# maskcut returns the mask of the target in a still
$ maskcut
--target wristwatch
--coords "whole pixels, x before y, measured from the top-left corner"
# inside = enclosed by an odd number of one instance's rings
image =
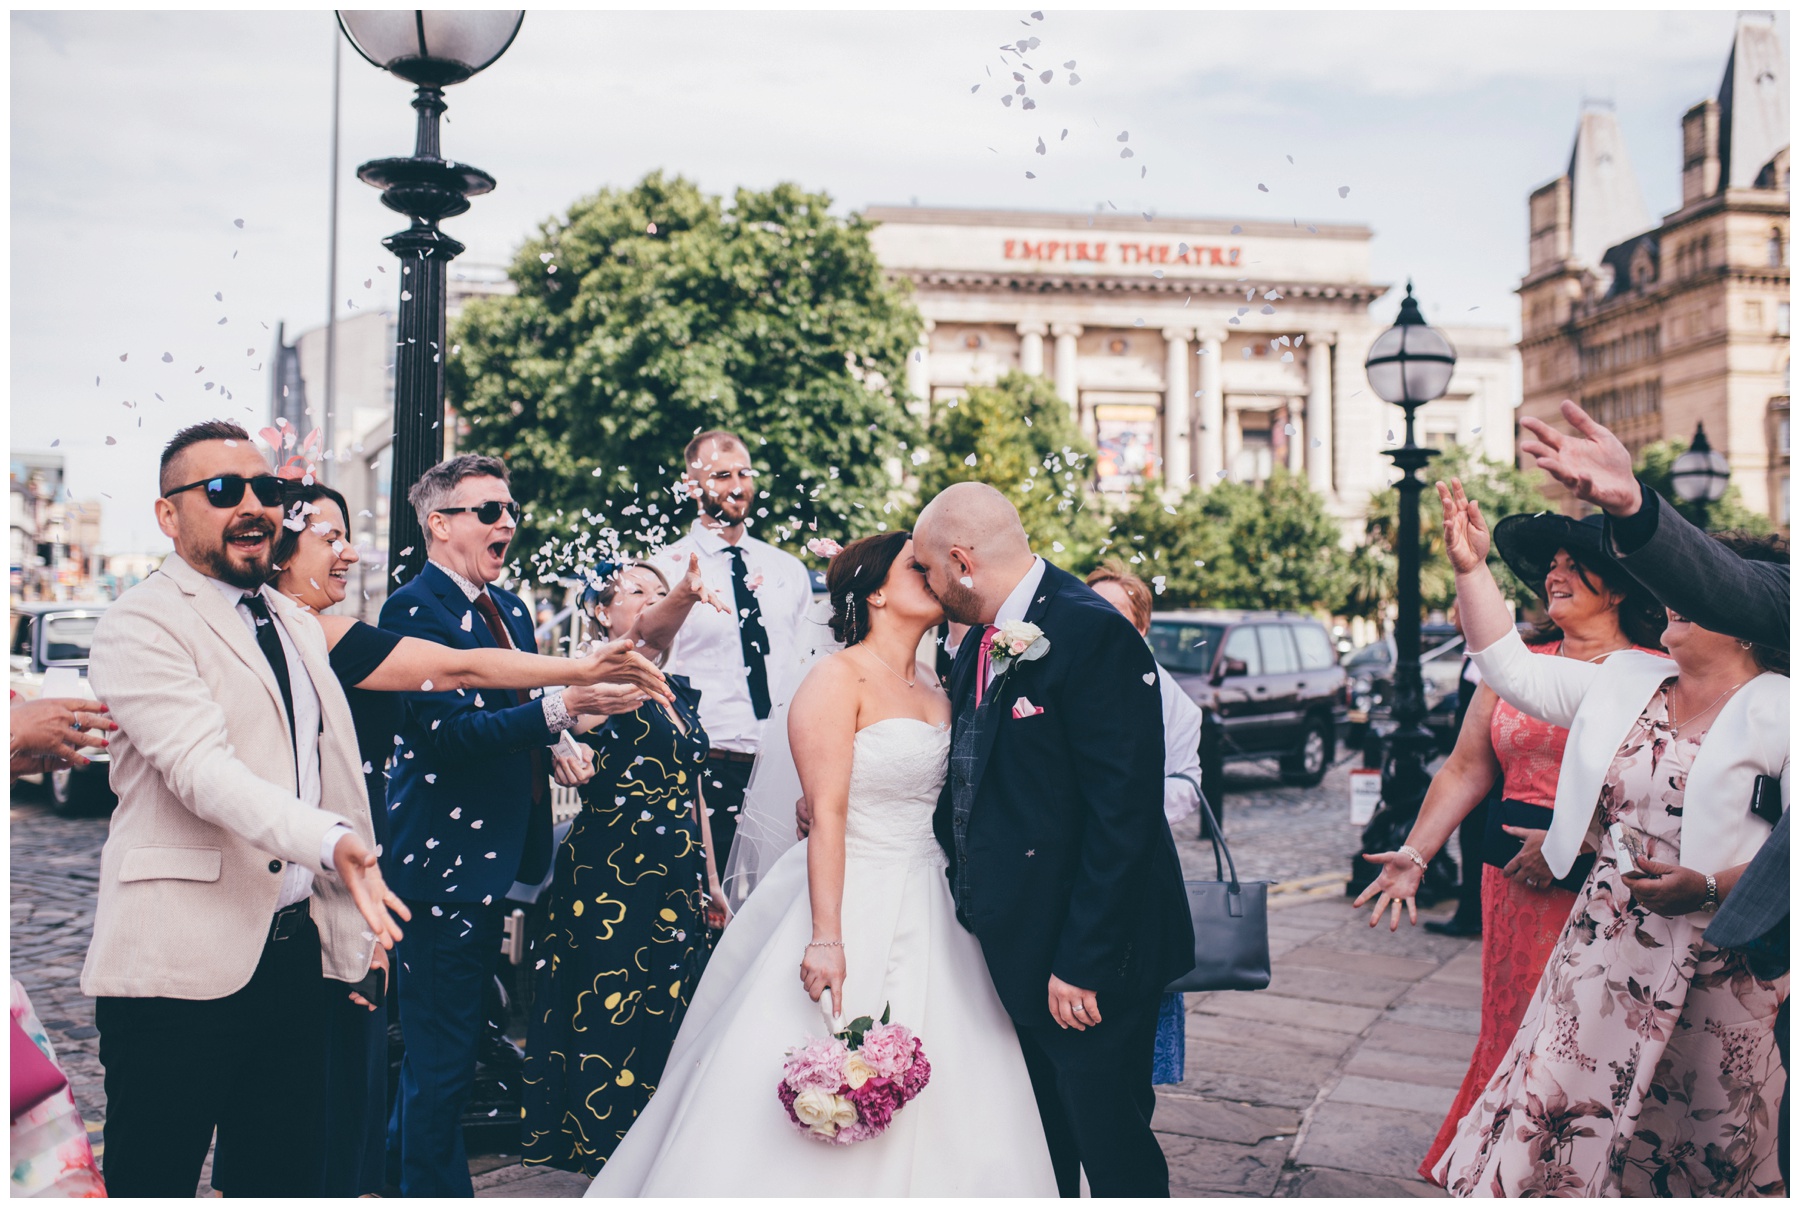
[[[1720,904],[1718,896],[1716,880],[1714,874],[1704,874],[1706,893],[1705,899],[1699,908],[1702,912],[1711,913],[1716,912]]]

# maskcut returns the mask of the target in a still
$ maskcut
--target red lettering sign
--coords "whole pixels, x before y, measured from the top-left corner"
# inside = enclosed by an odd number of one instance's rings
[[[1235,266],[1240,263],[1241,247],[1200,246],[1122,242],[1117,245],[1119,264],[1184,264],[1198,266]],[[1047,261],[1107,263],[1109,243],[1105,242],[1009,239],[1004,241],[1003,256],[1008,260]]]

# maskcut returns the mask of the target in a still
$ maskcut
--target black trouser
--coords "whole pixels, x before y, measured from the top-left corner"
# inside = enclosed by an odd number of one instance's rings
[[[1789,1000],[1784,998],[1779,1006],[1776,1020],[1775,1037],[1784,1070],[1789,1075],[1779,1112],[1778,1150],[1779,1168],[1790,1195],[1793,1189],[1788,1177],[1789,1155],[1789,1103],[1793,1088],[1791,1066],[1789,1059]]]
[[[349,985],[328,978],[326,985],[325,1091],[322,1130],[321,1195],[350,1198],[382,1191],[385,1179],[388,1067],[388,1007],[372,1010],[349,1001]]]
[[[704,771],[702,785],[705,804],[710,812],[708,818],[717,870],[722,878],[725,872],[753,763],[749,760],[720,758],[717,752],[710,754]]]
[[[1167,1163],[1150,1125],[1156,1100],[1151,1081],[1155,1034],[1161,995],[1122,1000],[1101,993],[1096,1001],[1103,1022],[1080,1032],[1059,1027],[1046,1013],[1043,1024],[1016,1027],[1042,1120],[1060,1195],[1065,1198],[1079,1198],[1081,1172],[1085,1170],[1093,1197],[1168,1197]]]
[[[214,1000],[102,997],[95,1004],[107,1105],[104,1129],[103,1174],[110,1197],[194,1197],[214,1130],[218,1131],[211,1185],[229,1197],[314,1197],[319,1191],[324,1074],[325,989],[318,932],[309,918],[289,918],[292,934],[268,939],[250,983],[235,993]]]

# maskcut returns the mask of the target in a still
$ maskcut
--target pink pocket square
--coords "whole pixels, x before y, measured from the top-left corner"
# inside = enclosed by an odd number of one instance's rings
[[[1021,696],[1016,701],[1012,710],[1012,716],[1016,719],[1021,719],[1043,714],[1045,709],[1039,706],[1033,705],[1028,698]]]

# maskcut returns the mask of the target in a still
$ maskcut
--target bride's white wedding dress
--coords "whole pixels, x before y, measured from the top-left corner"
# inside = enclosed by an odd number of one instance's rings
[[[776,1093],[786,1050],[831,1029],[800,983],[799,963],[812,933],[805,844],[796,844],[769,870],[725,932],[695,993],[655,1095],[587,1192],[599,1196],[1056,1196],[1056,1187],[1038,1112],[1012,1024],[993,988],[979,944],[956,920],[932,819],[946,770],[950,731],[912,718],[891,718],[866,727],[855,736],[848,807],[842,922],[846,972],[842,1016],[880,1015],[884,1007],[919,1036],[932,1068],[930,1083],[878,1137],[844,1147],[805,1136],[788,1118]]]

